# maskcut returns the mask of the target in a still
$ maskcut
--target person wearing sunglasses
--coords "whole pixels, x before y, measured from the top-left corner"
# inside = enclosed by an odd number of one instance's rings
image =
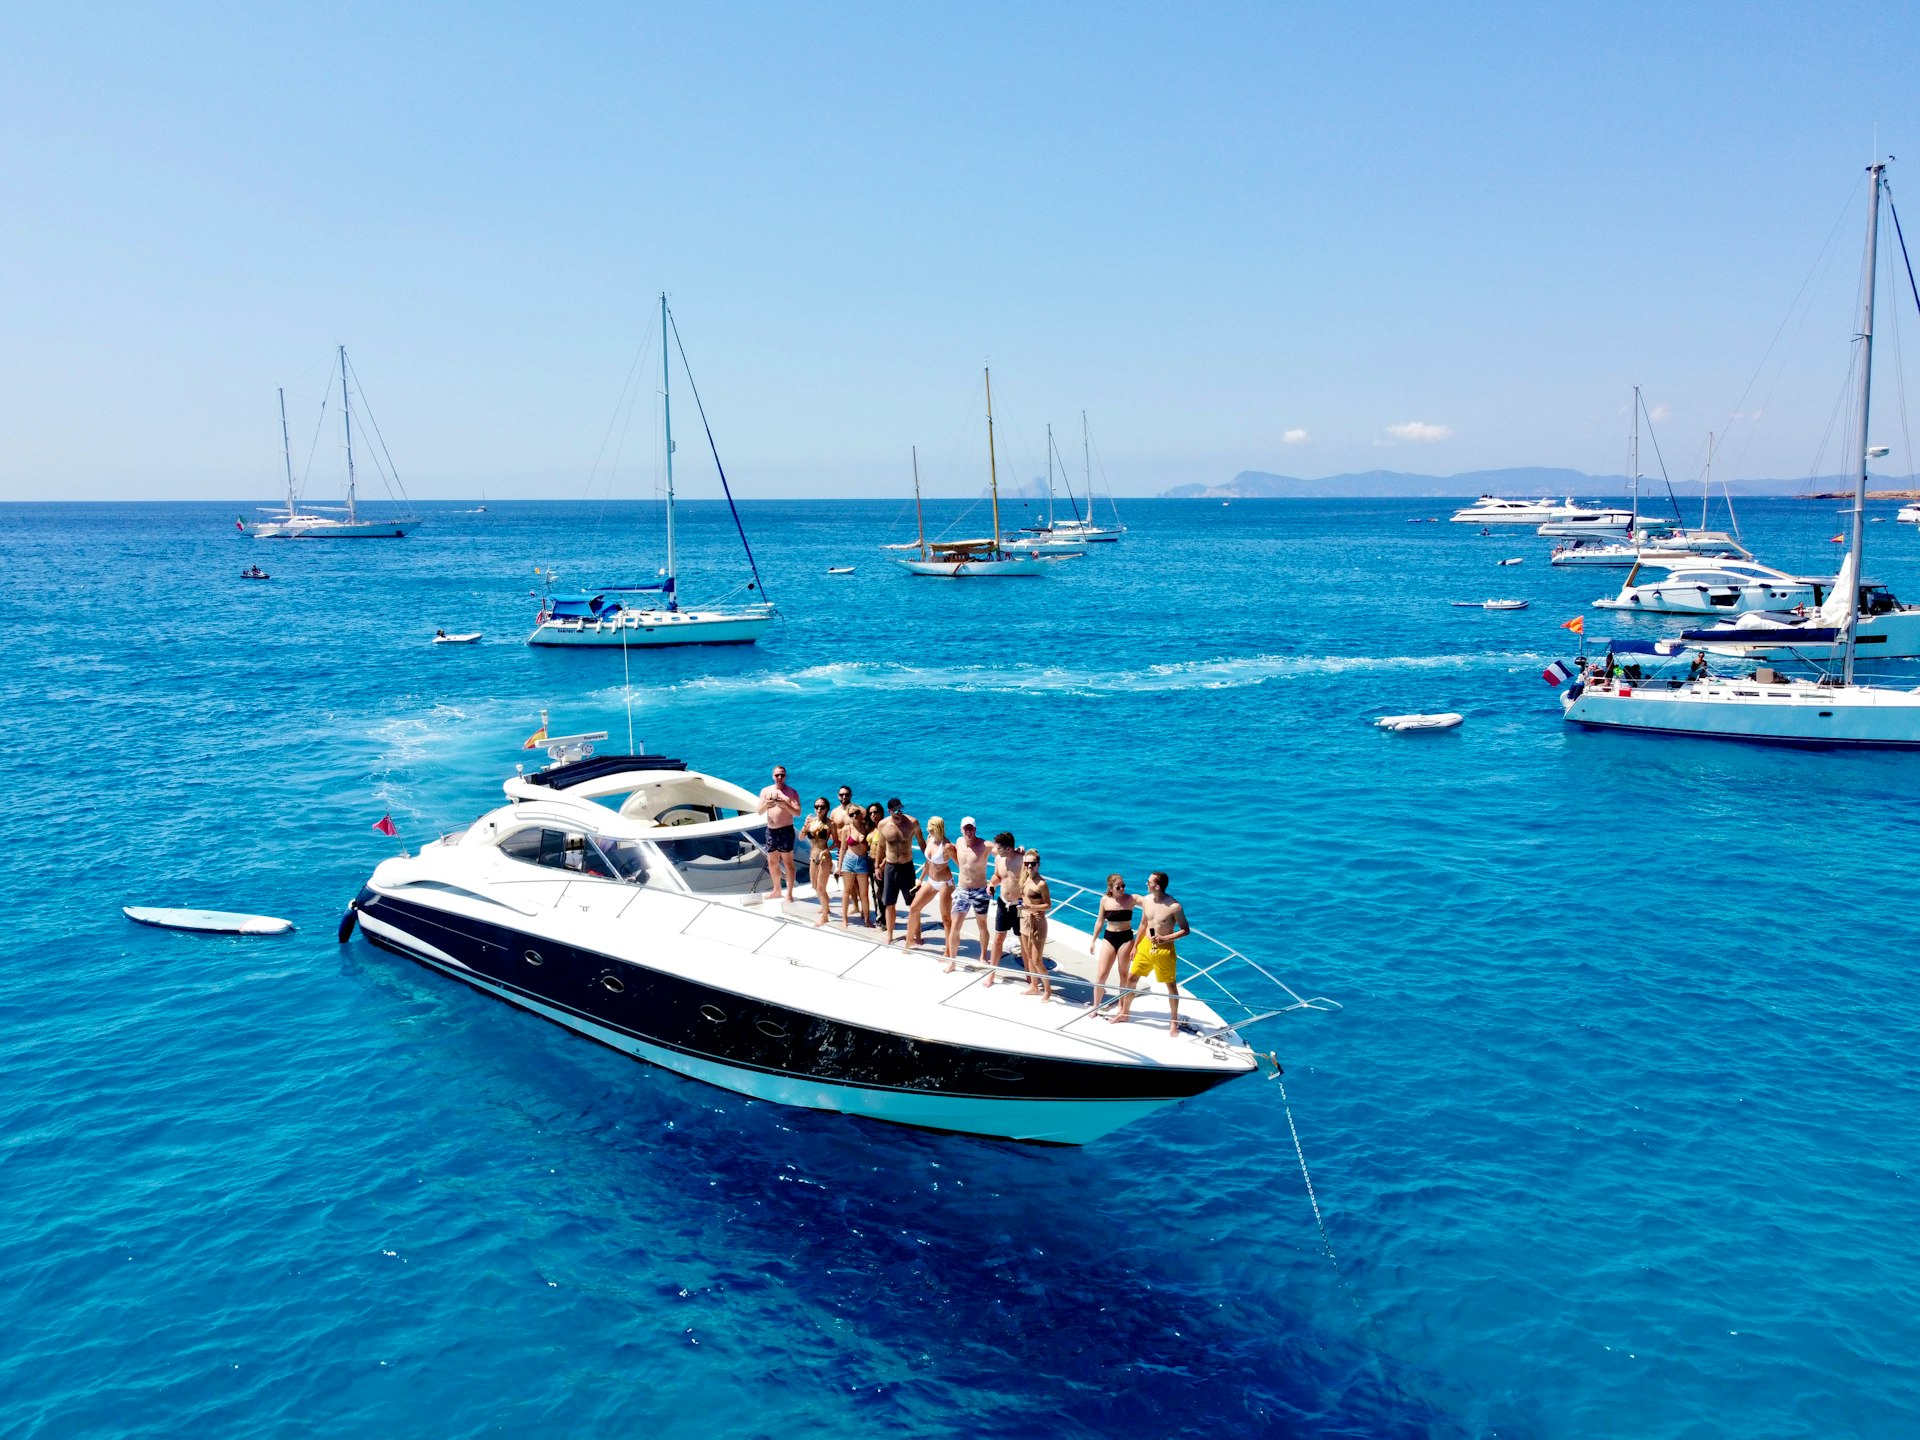
[[[1013,833],[1002,831],[994,835],[994,859],[993,882],[996,893],[993,917],[991,947],[987,958],[988,972],[983,985],[990,986],[995,983],[1007,936],[1017,930],[1022,898],[1022,858]]]
[[[798,792],[787,783],[787,769],[782,765],[775,765],[772,771],[772,783],[761,791],[757,809],[768,825],[767,862],[771,884],[771,899],[778,901],[783,898],[788,903],[795,901],[794,884],[795,822],[801,812],[802,802]]]
[[[828,802],[824,796],[813,801],[812,813],[805,823],[802,832],[810,847],[810,879],[820,906],[820,913],[815,927],[827,925],[830,919],[830,888],[836,865],[836,831],[830,822]]]
[[[1041,858],[1039,852],[1030,849],[1025,852],[1022,863],[1021,900],[1021,927],[1022,955],[1029,978],[1025,993],[1039,995],[1044,1002],[1052,999],[1050,978],[1045,966],[1045,947],[1048,933],[1051,902],[1050,888],[1040,871]]]
[[[1143,933],[1135,949],[1129,972],[1135,985],[1124,994],[1114,1022],[1126,1022],[1134,996],[1144,989],[1144,981],[1157,981],[1167,986],[1170,1016],[1169,1033],[1179,1034],[1176,942],[1191,933],[1183,906],[1167,894],[1169,878],[1165,871],[1150,874],[1148,894],[1141,907],[1143,912]]]
[[[979,954],[984,962],[988,954],[988,861],[991,853],[987,844],[979,836],[975,817],[965,816],[961,823],[959,840],[954,846],[958,872],[957,887],[953,899],[954,921],[946,929],[944,971],[951,973],[956,966],[960,942],[960,931],[969,916],[973,917],[978,932]]]

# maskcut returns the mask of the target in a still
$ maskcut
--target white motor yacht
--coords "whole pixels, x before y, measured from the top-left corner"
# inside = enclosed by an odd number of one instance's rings
[[[1722,531],[1680,530],[1654,535],[1633,534],[1622,540],[1587,539],[1554,546],[1550,563],[1557,566],[1585,566],[1630,568],[1637,564],[1669,568],[1696,563],[1704,558],[1717,556],[1751,560],[1753,555],[1736,539]]]
[[[1902,506],[1896,515],[1896,519],[1901,522],[1920,523],[1920,501]]]
[[[338,350],[341,385],[347,483],[344,506],[301,509],[293,476],[283,388],[278,392],[287,490],[285,513],[268,509],[271,519],[237,522],[241,532],[257,539],[316,539],[403,538],[420,524],[419,518],[409,513],[386,519],[362,517],[357,506],[351,398],[347,355],[343,344]]]
[[[1860,622],[1856,577],[1861,577],[1870,461],[1888,452],[1869,443],[1878,218],[1886,165],[1877,161],[1869,167],[1870,199],[1855,370],[1858,387],[1852,408],[1853,429],[1850,458],[1856,476],[1849,551],[1837,582],[1835,621],[1840,633],[1830,642],[1841,664],[1816,681],[1783,678],[1770,667],[1758,667],[1744,679],[1705,675],[1676,683],[1648,685],[1614,676],[1586,677],[1569,687],[1562,698],[1564,718],[1581,726],[1821,747],[1920,748],[1920,691],[1857,684],[1855,678]]]
[[[1593,509],[1581,506],[1569,496],[1558,502],[1545,498],[1535,501],[1529,501],[1482,495],[1473,505],[1456,511],[1450,518],[1453,523],[1489,525],[1531,525],[1537,527],[1544,524],[1581,520],[1585,518],[1626,514],[1609,508]]]
[[[1648,523],[1640,520],[1630,509],[1599,509],[1540,524],[1536,533],[1546,537],[1573,539],[1600,536],[1625,540],[1638,528],[1646,528]]]
[[[1784,610],[1814,602],[1817,583],[1750,560],[1721,559],[1706,563],[1695,556],[1692,563],[1671,569],[1660,579],[1638,583],[1642,567],[1636,563],[1616,596],[1597,600],[1593,604],[1602,609],[1678,614],[1738,614],[1751,611]]]
[[[356,920],[369,941],[645,1061],[758,1099],[935,1129],[1030,1141],[1078,1145],[1259,1068],[1243,1030],[1285,1010],[1332,1008],[1333,1001],[1304,1000],[1247,958],[1196,933],[1181,943],[1179,1029],[1171,1030],[1165,994],[1143,987],[1123,1024],[1092,1007],[1091,918],[1100,893],[1055,883],[1056,904],[1046,951],[1058,995],[1051,1003],[1024,992],[1024,970],[989,971],[968,937],[953,971],[944,967],[942,939],[914,952],[884,945],[866,928],[816,927],[817,904],[806,886],[790,908],[767,895],[766,830],[753,792],[658,755],[585,756],[597,734],[548,740],[549,752],[583,757],[505,781],[506,802],[465,829],[378,865],[340,926],[344,943]],[[1272,995],[1264,1014],[1245,1000]],[[809,871],[803,839],[797,872]]]
[[[661,298],[663,432],[665,456],[665,563],[659,580],[643,584],[614,585],[563,595],[554,593],[552,572],[543,570],[548,586],[527,644],[546,647],[649,648],[690,645],[754,644],[779,615],[773,604],[764,600],[683,609],[678,600],[675,491],[674,487],[669,338],[676,335],[664,293]],[[715,447],[712,452],[752,579],[744,585],[748,593],[765,596],[761,578]],[[656,602],[641,603],[642,595],[658,595]]]
[[[1882,584],[1851,585],[1850,556],[1825,596],[1817,586],[1815,607],[1787,612],[1751,612],[1713,626],[1684,631],[1680,638],[1685,644],[1719,657],[1777,662],[1819,662],[1838,658],[1845,643],[1847,593],[1852,588],[1857,606],[1853,638],[1859,654],[1870,659],[1920,659],[1920,608],[1903,604]]]

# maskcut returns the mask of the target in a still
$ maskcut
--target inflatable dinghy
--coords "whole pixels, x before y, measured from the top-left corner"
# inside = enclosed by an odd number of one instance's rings
[[[1458,713],[1447,712],[1431,714],[1414,714],[1383,716],[1374,722],[1376,727],[1397,732],[1404,732],[1451,729],[1462,725],[1464,716]]]

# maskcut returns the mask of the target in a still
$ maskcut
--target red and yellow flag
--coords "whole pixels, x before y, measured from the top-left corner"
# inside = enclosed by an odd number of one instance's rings
[[[1567,629],[1577,635],[1584,635],[1584,616],[1577,616],[1561,624],[1561,628]]]
[[[523,750],[533,750],[538,748],[548,739],[548,730],[544,725],[523,743]]]

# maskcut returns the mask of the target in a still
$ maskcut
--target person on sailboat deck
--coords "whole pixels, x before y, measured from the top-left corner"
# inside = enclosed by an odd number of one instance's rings
[[[810,879],[820,906],[820,914],[814,925],[825,926],[830,919],[830,897],[831,881],[835,868],[836,831],[829,818],[828,800],[823,796],[813,802],[813,813],[805,822],[802,832],[810,847]]]
[[[772,783],[761,791],[757,810],[768,823],[768,866],[773,898],[779,899],[784,875],[785,900],[790,903],[794,900],[794,859],[795,837],[794,823],[802,810],[802,802],[797,791],[787,784],[787,770],[782,764],[772,769]]]

